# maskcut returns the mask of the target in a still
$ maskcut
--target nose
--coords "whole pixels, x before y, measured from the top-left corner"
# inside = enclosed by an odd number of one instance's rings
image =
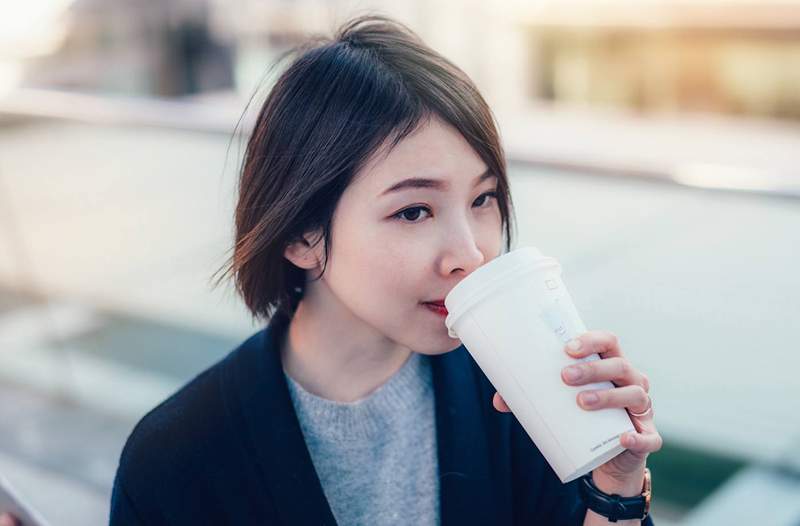
[[[451,231],[446,234],[445,239],[445,244],[446,248],[441,259],[441,271],[443,276],[449,276],[460,271],[462,275],[462,278],[470,274],[477,268],[485,263],[486,259],[477,242],[477,238],[473,233],[470,228],[464,228],[457,231]]]

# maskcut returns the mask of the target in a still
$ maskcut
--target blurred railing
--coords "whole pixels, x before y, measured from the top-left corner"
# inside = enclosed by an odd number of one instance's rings
[[[102,95],[40,89],[19,89],[0,97],[0,118],[40,118],[57,119],[102,125],[150,126],[208,133],[232,133],[245,105],[229,96],[213,99],[178,100]],[[243,122],[243,129],[249,129],[248,124],[252,127],[252,122]]]
[[[533,105],[516,111],[497,114],[509,161],[550,168],[602,175],[644,178],[697,188],[753,193],[792,198],[800,198],[800,175],[794,167],[800,165],[800,125],[785,122],[706,115],[643,116],[612,110],[583,110]],[[247,134],[254,124],[258,99],[245,111],[246,102],[231,93],[177,100],[111,96],[36,89],[21,89],[0,98],[0,118],[39,117],[97,124],[150,126],[208,133]]]

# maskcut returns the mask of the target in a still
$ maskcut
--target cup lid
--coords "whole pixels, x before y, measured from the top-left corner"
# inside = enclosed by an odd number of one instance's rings
[[[457,336],[450,330],[456,320],[477,301],[484,297],[489,290],[513,275],[517,275],[521,272],[531,271],[543,264],[558,265],[557,261],[553,257],[544,256],[538,248],[531,246],[525,246],[501,255],[479,267],[455,286],[447,295],[444,300],[448,313],[445,322],[451,337]]]

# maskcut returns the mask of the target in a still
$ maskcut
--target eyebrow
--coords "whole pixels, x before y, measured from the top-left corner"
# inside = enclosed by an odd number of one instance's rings
[[[395,184],[383,191],[380,196],[407,189],[426,188],[441,191],[449,188],[449,183],[440,179],[418,178],[409,178]],[[484,181],[497,176],[488,168],[474,180],[473,186],[477,186]]]

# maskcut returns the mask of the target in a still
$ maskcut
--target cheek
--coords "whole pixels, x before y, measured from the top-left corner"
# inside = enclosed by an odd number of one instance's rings
[[[362,257],[367,263],[367,268],[363,268],[362,282],[370,283],[372,287],[386,294],[391,294],[396,298],[408,296],[414,292],[419,272],[419,262],[415,262],[415,256],[420,252],[404,248],[400,245],[384,241],[383,246],[373,246],[367,251],[365,250]],[[369,281],[365,280],[369,275]]]
[[[382,286],[393,288],[407,287],[414,285],[407,280],[413,279],[413,274],[418,273],[425,251],[424,240],[417,234],[408,230],[399,229],[391,224],[378,224],[374,228],[362,232],[359,240],[353,248],[355,256],[360,260],[358,264],[365,276],[372,276]]]
[[[364,308],[369,308],[377,302],[383,303],[384,308],[391,306],[391,299],[413,294],[415,281],[419,266],[418,260],[420,252],[419,247],[414,248],[396,238],[389,239],[380,228],[370,232],[363,228],[348,232],[341,232],[334,240],[329,269],[331,278],[335,283],[335,287],[352,299],[359,298],[355,300]]]
[[[498,255],[502,249],[504,230],[502,224],[502,218],[499,209],[496,209],[490,220],[485,221],[481,230],[481,244],[483,249],[494,256]]]

